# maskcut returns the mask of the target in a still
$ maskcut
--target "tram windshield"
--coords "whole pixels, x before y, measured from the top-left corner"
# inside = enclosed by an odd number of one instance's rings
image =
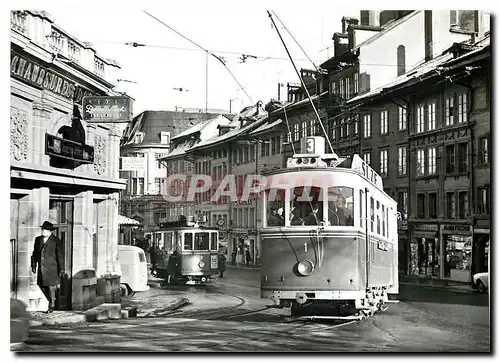
[[[208,232],[199,232],[194,234],[194,250],[201,251],[208,251],[210,246],[210,236]]]
[[[312,186],[299,186],[288,190],[282,189],[269,189],[266,193],[267,206],[266,210],[267,214],[267,227],[285,226],[314,226],[318,225],[333,226],[354,226],[354,189],[349,187],[338,186],[326,188]]]

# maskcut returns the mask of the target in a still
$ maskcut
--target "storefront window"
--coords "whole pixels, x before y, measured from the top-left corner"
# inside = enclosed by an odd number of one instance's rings
[[[447,235],[445,242],[446,247],[445,270],[445,277],[453,280],[465,282],[469,282],[472,262],[472,238],[463,236],[451,235]]]

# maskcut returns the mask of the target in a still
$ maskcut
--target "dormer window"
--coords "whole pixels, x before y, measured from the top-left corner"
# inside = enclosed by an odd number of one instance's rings
[[[170,132],[163,131],[161,132],[160,133],[160,140],[161,144],[169,144],[170,142]]]
[[[142,132],[137,132],[135,136],[135,138],[134,143],[137,144],[142,143],[144,138],[144,133]]]

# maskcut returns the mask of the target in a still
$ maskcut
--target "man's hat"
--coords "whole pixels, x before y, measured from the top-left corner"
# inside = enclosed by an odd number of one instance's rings
[[[55,229],[56,229],[52,223],[48,221],[44,221],[42,225],[41,224],[41,228],[47,230],[51,231]]]

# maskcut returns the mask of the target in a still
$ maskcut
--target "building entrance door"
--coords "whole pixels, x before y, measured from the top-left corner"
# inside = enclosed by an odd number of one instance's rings
[[[49,206],[49,217],[57,229],[52,233],[62,241],[63,249],[63,268],[66,273],[61,279],[61,283],[56,302],[56,309],[61,310],[71,310],[71,293],[72,287],[71,280],[73,240],[72,234],[73,228],[73,200],[64,200],[51,198]]]

